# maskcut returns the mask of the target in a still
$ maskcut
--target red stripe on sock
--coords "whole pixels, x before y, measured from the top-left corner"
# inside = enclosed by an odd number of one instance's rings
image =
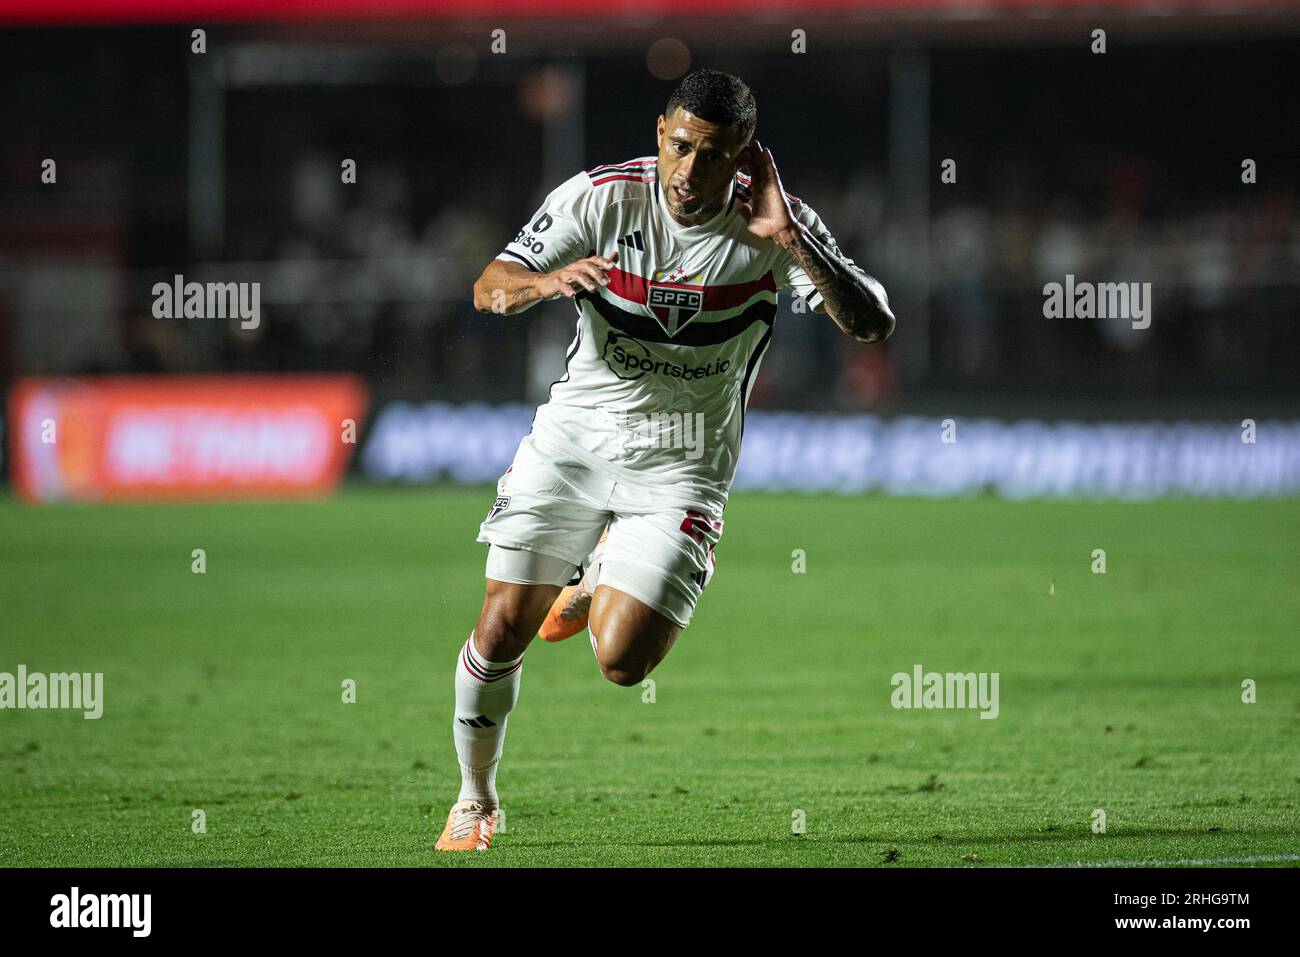
[[[496,671],[481,668],[471,655],[468,642],[462,651],[462,662],[469,673],[480,681],[493,682],[508,676],[518,670],[522,664],[522,658],[513,664]]]

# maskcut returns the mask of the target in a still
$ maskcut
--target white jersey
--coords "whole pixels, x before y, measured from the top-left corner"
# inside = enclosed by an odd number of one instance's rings
[[[657,180],[656,157],[650,156],[581,172],[557,187],[498,257],[544,273],[592,255],[620,254],[607,286],[577,296],[578,326],[566,358],[566,370],[534,417],[534,438],[566,451],[596,471],[617,480],[658,486],[665,496],[722,510],[738,461],[746,404],[772,333],[779,288],[791,287],[815,309],[822,298],[798,263],[775,242],[751,234],[735,200],[749,198],[749,176],[737,174],[722,209],[709,221],[687,228],[668,216]],[[836,243],[814,211],[787,193],[797,218],[838,253]]]

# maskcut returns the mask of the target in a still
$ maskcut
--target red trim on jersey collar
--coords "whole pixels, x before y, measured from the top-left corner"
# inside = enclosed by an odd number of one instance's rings
[[[594,167],[588,171],[588,175],[597,176],[619,171],[628,171],[633,168],[643,168],[655,164],[656,160],[652,158],[640,158],[618,164],[605,164]]]
[[[635,160],[622,164],[598,166],[587,172],[593,186],[597,186],[616,181],[633,181],[647,183],[651,181],[651,171],[655,165],[655,160]]]
[[[592,180],[592,185],[597,186],[616,181],[631,181],[649,184],[649,178],[644,174],[636,174],[634,175],[611,175]]]

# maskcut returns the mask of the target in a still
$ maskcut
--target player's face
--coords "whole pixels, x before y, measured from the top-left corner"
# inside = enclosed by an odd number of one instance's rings
[[[662,196],[670,215],[677,221],[687,225],[708,220],[720,209],[727,196],[729,185],[741,163],[746,142],[740,131],[704,120],[678,106],[669,117],[659,116],[657,123],[658,156],[657,169]]]

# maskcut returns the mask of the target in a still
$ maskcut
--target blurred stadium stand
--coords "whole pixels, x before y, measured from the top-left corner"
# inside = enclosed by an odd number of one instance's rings
[[[159,3],[0,4],[0,62],[7,98],[0,153],[0,387],[24,375],[340,371],[364,376],[377,409],[387,401],[538,402],[563,363],[573,307],[549,302],[509,320],[474,313],[470,284],[552,187],[579,169],[654,152],[653,123],[683,71],[707,65],[739,74],[756,90],[760,137],[772,147],[787,188],[818,210],[848,254],[887,286],[900,322],[886,348],[860,348],[821,316],[794,313],[784,293],[775,339],[750,403],[754,409],[1115,419],[1219,419],[1297,415],[1300,341],[1300,116],[1294,65],[1300,61],[1300,6],[1276,3],[988,2],[758,4],[660,2],[588,12],[565,0],[540,19],[517,3],[442,6],[416,2],[212,3],[179,17]],[[1069,273],[1099,281],[1151,281],[1155,322],[1142,334],[1112,320],[1045,320],[1042,286]],[[192,280],[261,281],[265,319],[256,331],[210,320],[154,319],[150,287],[179,273]],[[58,188],[39,182],[43,158],[58,159]],[[190,53],[190,29],[207,29],[207,53]],[[343,158],[357,161],[357,185],[339,183]],[[490,54],[491,30],[506,29],[508,53]],[[957,160],[957,183],[938,182],[942,159]],[[1107,30],[1107,54],[1089,52],[1092,29]],[[790,53],[792,29],[807,30],[807,54]],[[1242,159],[1258,163],[1258,183],[1242,184]]]

